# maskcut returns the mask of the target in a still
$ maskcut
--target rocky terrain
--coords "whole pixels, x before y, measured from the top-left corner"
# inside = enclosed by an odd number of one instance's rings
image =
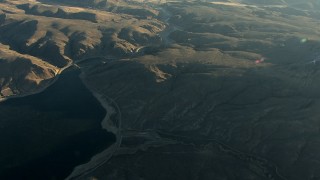
[[[44,86],[49,83],[41,80],[50,80],[73,61],[79,60],[89,57],[110,56],[114,55],[123,56],[132,54],[142,46],[161,42],[157,34],[164,29],[164,23],[155,19],[147,19],[148,14],[141,13],[137,10],[136,15],[109,12],[109,11],[90,8],[85,8],[61,5],[54,5],[55,1],[51,1],[47,4],[36,1],[5,1],[0,4],[1,13],[0,24],[0,42],[5,54],[1,56],[1,64],[5,64],[1,68],[5,66],[9,72],[13,72],[14,68],[18,68],[19,60],[13,61],[15,59],[22,59],[19,54],[28,55],[27,59],[33,59],[29,62],[23,61],[25,68],[23,72],[10,75],[1,71],[1,96],[11,96],[31,93]],[[155,9],[149,15],[154,15],[158,13]],[[18,80],[20,85],[16,85]],[[36,84],[42,84],[40,87]],[[38,70],[33,67],[37,66]],[[5,58],[8,56],[12,58]],[[14,63],[18,65],[11,65]]]
[[[68,179],[244,179],[320,180],[319,131],[320,127],[319,100],[320,13],[318,1],[255,1],[251,0],[235,1],[210,1],[206,2],[192,1],[167,1],[167,3],[130,1],[63,1],[54,1],[5,1],[1,3],[2,18],[0,22],[1,62],[7,65],[7,73],[0,72],[2,96],[28,93],[47,85],[65,67],[73,62],[82,70],[84,82],[105,104],[109,104],[109,113],[113,113],[106,126],[117,135],[117,141],[109,151],[105,151],[92,158],[88,163],[76,167]],[[14,69],[24,67],[24,73],[12,73]],[[19,66],[19,62],[27,64]]]

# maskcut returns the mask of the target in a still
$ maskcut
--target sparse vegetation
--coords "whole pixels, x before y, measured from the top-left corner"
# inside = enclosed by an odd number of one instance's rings
[[[72,62],[78,63],[87,85],[101,95],[111,97],[121,109],[121,125],[119,129],[122,139],[111,160],[77,179],[96,177],[100,179],[249,179],[311,180],[319,178],[320,159],[318,155],[319,123],[319,62],[314,59],[320,56],[319,2],[314,0],[289,0],[271,1],[243,0],[241,4],[237,1],[168,1],[167,3],[117,0],[26,1],[16,0],[0,2],[0,84],[1,96],[16,95],[31,92],[48,85],[61,70]],[[96,162],[88,162],[89,166],[83,165],[81,171],[74,171],[72,177],[82,174]]]

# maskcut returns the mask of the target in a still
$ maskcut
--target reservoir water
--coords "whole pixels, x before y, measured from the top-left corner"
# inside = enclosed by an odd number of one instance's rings
[[[30,179],[34,180],[41,179],[52,179],[57,180],[66,178],[75,166],[89,161],[91,157],[105,149],[115,142],[115,135],[102,129],[100,124],[106,113],[105,109],[100,104],[82,82],[79,77],[80,70],[68,68],[54,84],[41,93],[20,98],[11,99],[0,103],[0,179],[8,179],[13,180]]]

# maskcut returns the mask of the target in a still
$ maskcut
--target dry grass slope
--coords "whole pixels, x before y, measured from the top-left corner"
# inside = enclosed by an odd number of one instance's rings
[[[90,7],[95,5],[80,7],[74,7],[66,5],[56,5],[52,2],[47,4],[36,1],[5,1],[0,3],[0,42],[5,45],[11,50],[21,54],[27,54],[37,58],[44,63],[52,65],[56,69],[61,69],[65,67],[73,61],[83,59],[87,57],[112,55],[117,56],[124,56],[132,54],[138,49],[152,43],[158,43],[161,41],[156,34],[165,28],[163,23],[155,19],[142,18],[142,16],[133,16],[126,12],[120,13],[109,12],[105,10],[94,9]],[[16,95],[36,90],[38,87],[20,89],[24,86],[28,86],[30,77],[25,77],[25,73],[14,74],[22,81],[16,82],[16,78],[12,78],[12,74],[3,72],[0,78],[5,79],[11,78],[11,83],[21,85],[17,86],[11,85],[8,90],[8,83],[0,86],[2,90],[10,91],[9,95]],[[50,76],[47,72],[43,80],[53,78],[54,74]],[[131,6],[127,8],[134,11],[136,6]],[[15,68],[15,66],[11,60],[8,64]],[[41,66],[45,70],[50,70],[45,66]],[[33,79],[39,84],[40,79]],[[83,2],[84,3],[93,3],[93,1]],[[156,16],[156,12],[150,14]]]

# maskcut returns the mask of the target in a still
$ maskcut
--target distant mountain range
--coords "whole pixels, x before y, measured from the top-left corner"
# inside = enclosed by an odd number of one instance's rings
[[[297,8],[301,8],[311,10],[316,10],[320,11],[320,1],[316,0],[208,0],[211,2],[215,2],[219,1],[224,2],[245,3],[247,4],[262,5],[285,5],[292,6]]]

